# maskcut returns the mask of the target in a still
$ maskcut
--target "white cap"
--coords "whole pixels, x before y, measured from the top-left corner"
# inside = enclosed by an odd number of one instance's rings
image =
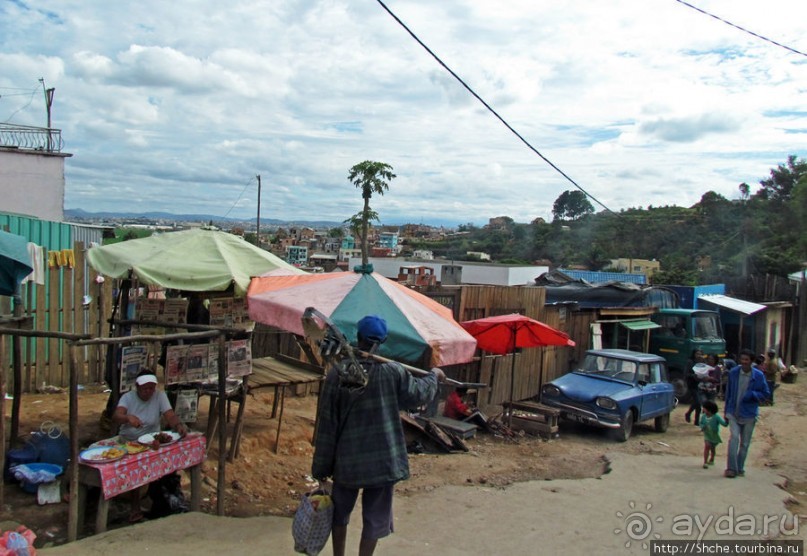
[[[156,384],[158,383],[157,377],[153,374],[148,374],[144,375],[136,377],[136,385],[139,386],[151,383]]]

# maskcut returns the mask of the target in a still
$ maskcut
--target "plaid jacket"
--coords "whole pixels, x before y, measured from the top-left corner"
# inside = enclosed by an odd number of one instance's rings
[[[370,376],[364,392],[357,396],[340,387],[337,372],[333,368],[326,377],[320,397],[312,472],[313,478],[322,479],[332,477],[334,482],[350,488],[360,488],[380,486],[409,478],[409,471],[405,440],[399,411],[414,409],[431,401],[437,391],[437,379],[435,374],[423,377],[414,377],[399,364],[362,361]]]

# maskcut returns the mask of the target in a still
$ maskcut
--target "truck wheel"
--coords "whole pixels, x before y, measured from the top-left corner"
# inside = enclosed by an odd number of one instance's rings
[[[670,420],[670,414],[669,413],[656,417],[654,423],[654,427],[656,432],[661,433],[666,432],[669,426]]]
[[[624,442],[628,440],[632,434],[632,430],[634,422],[634,417],[633,412],[629,410],[622,419],[620,428],[613,431],[615,439],[620,442]]]

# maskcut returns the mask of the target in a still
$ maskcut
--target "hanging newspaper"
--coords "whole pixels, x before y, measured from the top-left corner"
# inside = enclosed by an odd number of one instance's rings
[[[210,300],[209,310],[210,320],[210,325],[225,328],[235,328],[249,330],[254,327],[254,323],[249,317],[245,298],[215,298]]]
[[[175,413],[180,420],[185,423],[194,423],[197,419],[198,397],[198,390],[194,389],[178,390],[175,406]]]
[[[136,302],[136,319],[140,320],[162,322],[174,324],[183,324],[187,322],[188,299],[179,298],[160,299],[138,298]],[[139,325],[135,327],[134,333],[154,335],[166,333],[165,328],[156,324],[154,325]]]
[[[207,379],[208,375],[210,352],[210,344],[195,344],[188,346],[185,372],[183,382],[200,382]]]
[[[185,345],[174,345],[167,347],[166,354],[165,370],[166,384],[176,384],[184,382],[184,377],[186,366],[187,355],[189,346]]]
[[[145,365],[147,354],[147,346],[123,346],[121,349],[121,363],[120,368],[121,372],[120,385],[120,392],[126,392],[132,389],[135,384],[135,379]]]
[[[233,340],[227,343],[227,349],[228,377],[242,377],[252,373],[252,367],[251,344],[249,340]]]
[[[233,324],[233,316],[232,312],[233,304],[233,298],[215,298],[210,300],[209,309],[210,321],[210,325],[225,328],[232,328]]]

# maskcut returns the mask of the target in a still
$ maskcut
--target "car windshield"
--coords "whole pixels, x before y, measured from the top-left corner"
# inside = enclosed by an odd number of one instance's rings
[[[693,315],[694,330],[693,335],[693,339],[698,340],[704,340],[721,339],[722,335],[720,331],[720,325],[718,317],[716,314],[704,313]]]
[[[628,382],[633,382],[637,371],[637,362],[598,355],[587,354],[582,366],[578,371],[581,373],[609,377]]]

